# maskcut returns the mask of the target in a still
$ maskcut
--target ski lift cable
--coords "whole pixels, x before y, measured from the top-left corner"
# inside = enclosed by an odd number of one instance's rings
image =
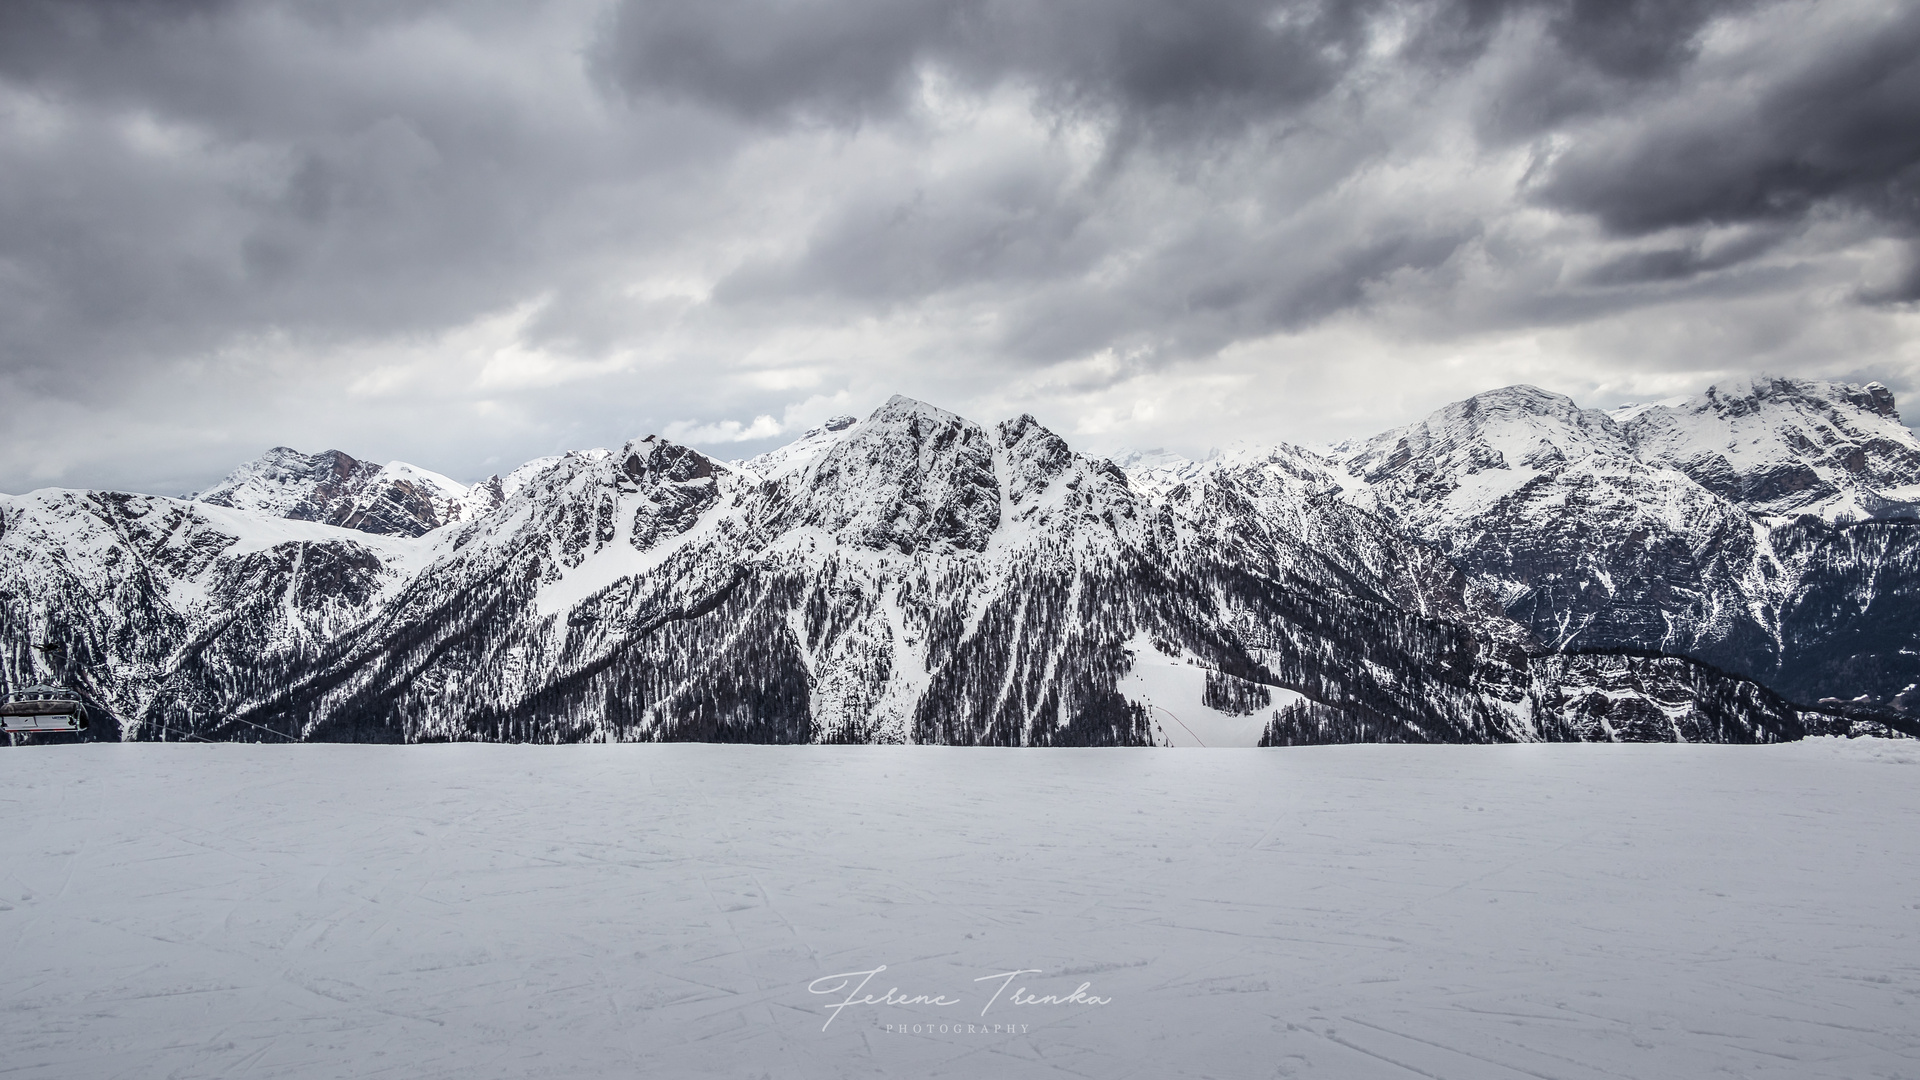
[[[83,672],[69,669],[66,675],[91,693],[99,710],[116,721],[123,731],[132,726],[127,719],[105,704],[106,696],[100,693]],[[300,738],[238,717],[227,718],[290,742],[298,743]],[[148,721],[163,730],[183,737],[211,743],[216,741],[194,733],[181,730],[156,719]],[[46,642],[32,645],[35,649],[48,654],[65,651],[64,642]]]
[[[127,718],[105,704],[105,698],[82,672],[71,671],[72,680],[91,692],[96,703],[95,707],[117,722],[123,731],[138,724],[130,723]],[[212,744],[218,741],[174,727],[156,718],[145,722],[182,737]],[[292,742],[299,742],[297,738],[236,717],[231,718],[249,726],[275,735]]]
[[[203,736],[176,728],[156,718],[141,723],[150,723],[162,729],[183,737],[209,743],[220,742]],[[272,729],[237,718],[228,718],[293,742],[298,742],[298,739]],[[102,705],[100,709],[121,724],[123,730],[130,725],[122,716],[113,710]]]
[[[271,728],[236,717],[229,717],[229,721],[235,721],[293,742],[299,742],[297,737],[288,735]]]
[[[151,721],[151,723],[165,731],[178,735],[186,739],[190,739],[212,744],[216,740],[211,740],[197,734],[174,728],[158,720]],[[117,720],[121,719],[117,714],[102,708]]]
[[[155,726],[184,738],[210,743],[216,742],[194,733],[176,728],[156,719],[149,722]],[[98,703],[98,695],[96,694],[96,703],[92,706],[113,719],[123,732],[132,725],[126,718],[110,707]]]

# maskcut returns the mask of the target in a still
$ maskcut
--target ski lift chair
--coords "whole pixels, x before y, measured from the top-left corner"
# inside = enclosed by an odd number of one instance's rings
[[[0,707],[0,719],[10,740],[21,734],[73,733],[84,732],[88,727],[88,713],[78,693],[70,689],[42,684],[14,691]]]

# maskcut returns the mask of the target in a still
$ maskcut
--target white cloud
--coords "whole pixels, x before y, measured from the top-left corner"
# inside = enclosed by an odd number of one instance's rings
[[[670,422],[663,431],[664,437],[677,442],[696,444],[733,443],[772,438],[783,433],[785,429],[781,422],[769,415],[760,415],[746,425],[732,419],[709,424],[683,420]]]

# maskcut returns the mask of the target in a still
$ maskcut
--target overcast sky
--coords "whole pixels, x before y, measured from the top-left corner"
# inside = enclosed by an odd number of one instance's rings
[[[50,485],[189,491],[275,444],[413,462],[468,481],[538,455],[661,432],[727,458],[758,452],[837,412],[863,413],[898,391],[989,421],[1027,411],[1091,452],[1158,446],[1194,452],[1240,440],[1318,442],[1379,431],[1471,393],[1526,381],[1598,406],[1674,395],[1758,371],[1887,383],[1920,413],[1920,4],[1850,0],[1798,3],[1590,0],[1132,0],[238,1],[6,0],[0,17],[0,492]]]

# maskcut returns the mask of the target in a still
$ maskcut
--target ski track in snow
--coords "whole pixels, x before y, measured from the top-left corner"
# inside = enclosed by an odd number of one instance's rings
[[[0,755],[0,1070],[6,1077],[1168,1077],[1507,1078],[1852,1078],[1920,1075],[1920,832],[1920,752],[1901,742],[1816,740],[1783,746],[1356,746],[1275,751],[1001,751],[919,747],[120,745],[33,748]],[[886,964],[869,991],[957,995],[961,1007],[849,1007],[831,1026],[810,980]],[[1068,993],[1085,981],[1107,1006],[999,1006],[982,1019],[979,976],[1026,968],[1030,993]],[[1024,1035],[898,1034],[883,1023],[1027,1023]]]

